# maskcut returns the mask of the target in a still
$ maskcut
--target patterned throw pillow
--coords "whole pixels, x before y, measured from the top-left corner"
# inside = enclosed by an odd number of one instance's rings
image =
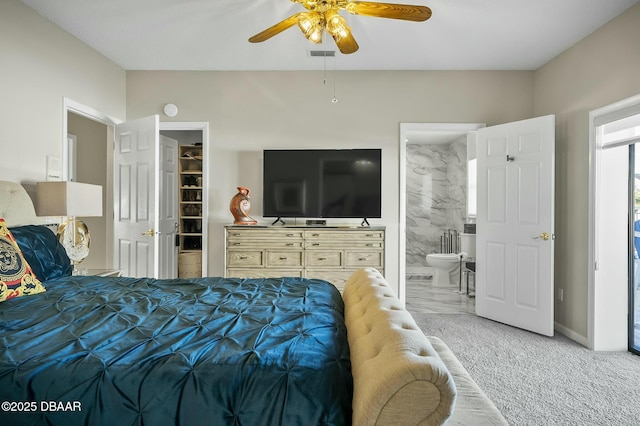
[[[32,271],[31,268],[24,258],[20,249],[6,225],[4,219],[0,218],[0,302],[22,296],[34,294],[47,291]]]

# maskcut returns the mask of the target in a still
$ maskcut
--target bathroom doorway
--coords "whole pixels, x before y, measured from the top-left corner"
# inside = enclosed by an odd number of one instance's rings
[[[467,162],[470,150],[473,158],[475,145],[467,143],[469,136],[475,142],[475,131],[486,126],[480,123],[401,123],[400,132],[400,194],[399,299],[416,301],[415,292],[409,293],[409,285],[422,286],[426,279],[431,279],[431,272],[426,263],[426,255],[440,250],[440,236],[446,231],[453,228],[461,230],[467,216]],[[423,296],[430,300],[444,300],[445,307],[473,312],[473,304],[469,305],[466,294],[447,294],[445,298],[443,295]],[[449,161],[452,166],[447,173]]]

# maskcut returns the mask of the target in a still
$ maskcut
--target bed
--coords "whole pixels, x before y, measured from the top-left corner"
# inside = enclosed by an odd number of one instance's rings
[[[215,278],[158,280],[144,278],[73,276],[63,250],[47,227],[30,225],[38,222],[29,198],[20,185],[0,181],[0,215],[7,223],[0,222],[0,233],[18,246],[29,279],[22,278],[19,290],[12,287],[0,289],[5,300],[0,303],[0,424],[127,425],[340,425],[351,424],[353,384],[342,297],[336,288],[322,280],[296,278],[250,279]]]

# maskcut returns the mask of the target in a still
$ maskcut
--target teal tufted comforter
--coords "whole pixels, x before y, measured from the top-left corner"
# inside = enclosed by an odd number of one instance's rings
[[[73,276],[46,281],[47,293],[0,302],[0,425],[248,425],[345,425],[351,422],[352,379],[341,295],[332,285],[324,281],[296,278],[242,280],[217,278],[164,280]]]

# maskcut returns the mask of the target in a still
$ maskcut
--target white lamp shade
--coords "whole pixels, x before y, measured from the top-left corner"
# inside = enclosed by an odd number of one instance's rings
[[[52,182],[37,182],[36,191],[36,201],[37,199],[36,211],[38,216],[56,216],[79,217],[99,217],[103,215],[102,210],[102,187],[97,185],[68,181],[54,181]]]

